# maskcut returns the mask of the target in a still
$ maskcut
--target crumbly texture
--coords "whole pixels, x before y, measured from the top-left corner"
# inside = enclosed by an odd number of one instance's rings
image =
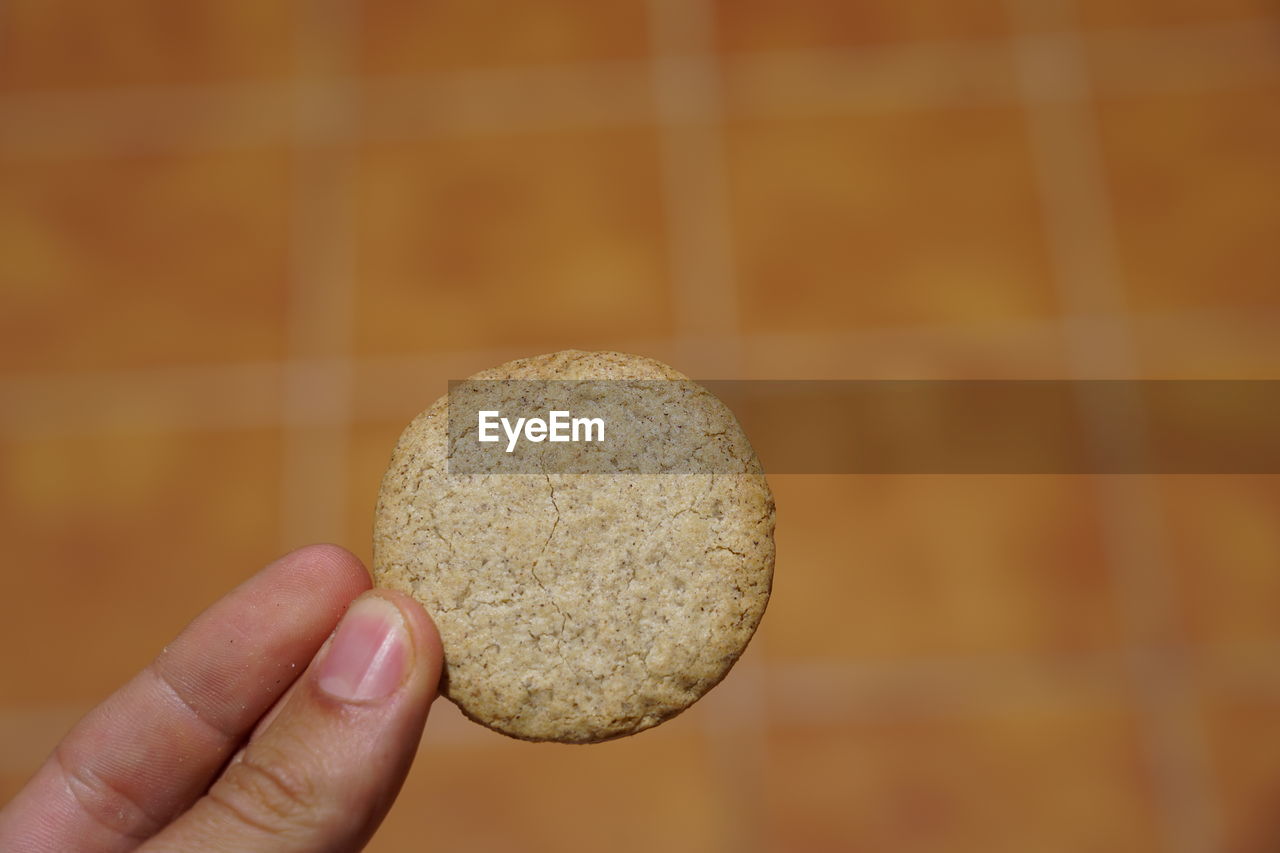
[[[739,466],[740,473],[637,474],[451,474],[446,471],[448,399],[443,396],[411,423],[400,438],[382,484],[375,520],[373,573],[377,583],[413,595],[432,614],[441,633],[445,655],[444,693],[471,719],[507,735],[528,740],[590,743],[635,733],[675,716],[719,682],[744,650],[765,610],[771,587],[774,558],[774,503],[749,444],[733,416],[712,395],[685,392],[663,406],[683,405],[702,426],[709,451]],[[688,379],[653,359],[620,353],[566,351],[511,362],[476,375],[473,379]]]

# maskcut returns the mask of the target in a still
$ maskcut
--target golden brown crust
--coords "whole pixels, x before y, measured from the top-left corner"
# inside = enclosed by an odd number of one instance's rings
[[[411,423],[400,438],[382,484],[375,521],[373,573],[377,582],[413,595],[429,610],[441,631],[446,659],[444,691],[469,717],[495,730],[523,739],[589,743],[642,731],[680,712],[722,679],[752,637],[767,604],[772,579],[774,506],[768,489],[738,424],[712,396],[685,392],[674,404],[703,407],[724,433],[709,431],[708,444],[726,448],[745,473],[499,475],[446,473],[447,398],[441,398]],[[514,361],[475,375],[474,379],[687,379],[655,360],[619,353],[566,351]]]

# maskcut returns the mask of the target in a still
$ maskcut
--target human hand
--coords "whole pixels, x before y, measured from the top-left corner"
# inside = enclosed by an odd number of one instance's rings
[[[415,601],[389,590],[369,591],[369,577],[357,558],[337,546],[309,546],[278,559],[202,613],[140,673],[90,713],[63,740],[33,778],[0,813],[0,850],[22,853],[88,853],[214,851],[245,853],[312,853],[360,850],[380,823],[408,772],[440,677],[442,648],[433,622]]]

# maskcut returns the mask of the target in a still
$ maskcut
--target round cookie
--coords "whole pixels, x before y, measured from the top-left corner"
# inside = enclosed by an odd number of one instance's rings
[[[774,505],[765,479],[738,422],[720,402],[673,369],[655,360],[623,353],[566,351],[517,360],[477,374],[471,379],[676,380],[660,409],[700,425],[699,450],[718,463],[689,473],[460,474],[448,472],[448,396],[440,398],[409,425],[400,438],[382,483],[375,519],[373,572],[376,583],[413,595],[433,616],[442,638],[446,665],[441,689],[469,718],[507,735],[528,740],[591,743],[639,732],[678,714],[720,681],[743,651],[765,611],[772,582]],[[646,440],[660,442],[662,424],[654,424]]]

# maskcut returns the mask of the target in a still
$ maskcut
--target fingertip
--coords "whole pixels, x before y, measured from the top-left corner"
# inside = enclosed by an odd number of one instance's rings
[[[428,681],[434,685],[438,680],[443,661],[442,643],[437,626],[425,608],[415,599],[397,590],[379,587],[365,594],[380,596],[394,604],[400,612],[406,623],[415,649],[415,655],[420,667],[425,667]]]
[[[320,543],[305,546],[290,552],[279,559],[276,563],[290,573],[297,573],[301,582],[334,587],[347,602],[372,587],[372,580],[368,571],[360,559],[345,547],[329,543]]]

